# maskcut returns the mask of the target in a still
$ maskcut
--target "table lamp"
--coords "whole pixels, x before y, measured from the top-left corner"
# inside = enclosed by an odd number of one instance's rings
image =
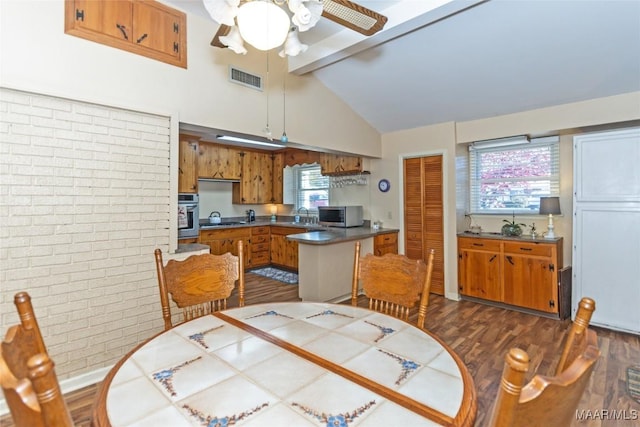
[[[276,216],[277,212],[277,206],[273,205],[272,205],[270,209],[271,215],[270,221],[272,222],[276,222],[277,218]]]
[[[544,215],[548,215],[548,229],[544,236],[546,238],[551,239],[555,238],[553,220],[553,215],[561,214],[560,206],[559,201],[559,197],[540,197],[540,207],[539,214]]]

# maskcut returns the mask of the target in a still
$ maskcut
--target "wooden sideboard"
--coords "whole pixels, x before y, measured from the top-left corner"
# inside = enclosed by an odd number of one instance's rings
[[[458,284],[460,294],[464,297],[494,302],[528,310],[554,315],[564,319],[570,315],[570,284],[560,284],[560,275],[563,268],[562,252],[563,239],[540,239],[503,237],[496,235],[466,235],[458,236]]]

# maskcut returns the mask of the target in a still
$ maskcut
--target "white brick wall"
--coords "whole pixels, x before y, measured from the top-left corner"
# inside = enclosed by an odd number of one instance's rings
[[[163,329],[153,255],[154,248],[168,249],[170,192],[169,177],[170,118],[137,112],[0,88],[0,317],[2,333],[17,320],[12,296],[23,289],[30,293],[45,341],[56,365],[56,372],[61,379],[73,377],[114,363],[139,342]]]

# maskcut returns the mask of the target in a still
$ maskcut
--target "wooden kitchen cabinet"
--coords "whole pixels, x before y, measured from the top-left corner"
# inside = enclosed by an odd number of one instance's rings
[[[234,182],[232,189],[232,202],[235,204],[261,204],[274,203],[273,190],[273,158],[271,153],[265,152],[249,151],[245,151],[241,154],[242,162],[242,176],[239,183]]]
[[[387,253],[398,254],[398,232],[392,233],[379,234],[375,236],[373,240],[374,248],[374,255],[381,256]]]
[[[283,186],[284,174],[284,153],[274,153],[272,156],[273,167],[272,168],[272,199],[271,203],[276,204],[283,204],[284,192]]]
[[[251,231],[251,227],[239,227],[235,228],[215,229],[200,230],[198,243],[210,246],[210,254],[220,255],[229,252],[237,256],[237,244],[238,240],[243,240],[244,264],[245,269],[249,267],[249,260]]]
[[[178,181],[178,193],[198,193],[198,170],[197,166],[198,148],[198,139],[187,135],[180,135],[179,142],[179,158]]]
[[[286,236],[292,234],[304,233],[306,230],[294,227],[271,226],[270,244],[271,260],[271,264],[277,266],[286,268],[291,270],[298,271],[298,242],[291,241],[286,239]]]
[[[197,162],[198,174],[199,178],[214,179],[240,180],[242,176],[242,151],[238,149],[217,144],[201,142],[198,153]]]
[[[362,157],[339,155],[324,153],[319,153],[319,163],[321,167],[321,175],[340,175],[352,173],[354,174],[362,172]]]
[[[249,259],[249,266],[252,268],[268,265],[270,262],[270,226],[256,226],[250,227],[251,233]]]
[[[458,238],[459,279],[458,281],[460,293],[463,295],[495,301],[502,301],[501,273],[500,269],[501,257],[501,241],[496,240],[473,238]]]
[[[144,56],[187,69],[186,34],[186,14],[163,4],[152,0],[65,0],[65,33]]]
[[[479,298],[503,303],[518,307],[559,315],[569,312],[564,308],[560,307],[562,298],[559,291],[559,273],[563,266],[562,253],[562,238],[546,241],[542,240],[510,239],[471,237],[458,237],[458,278],[460,293],[465,296]]]

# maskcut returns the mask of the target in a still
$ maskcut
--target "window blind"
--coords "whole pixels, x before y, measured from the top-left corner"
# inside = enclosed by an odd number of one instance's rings
[[[310,166],[299,166],[295,167],[295,188],[296,200],[295,209],[305,208],[311,211],[317,210],[317,206],[325,206],[329,205],[329,177],[320,175],[321,170],[320,166],[315,164]]]
[[[471,213],[503,213],[507,212],[526,213],[537,213],[539,209],[539,198],[545,196],[558,196],[560,191],[559,154],[559,136],[532,139],[529,144],[516,146],[481,148],[470,146],[470,197]]]

